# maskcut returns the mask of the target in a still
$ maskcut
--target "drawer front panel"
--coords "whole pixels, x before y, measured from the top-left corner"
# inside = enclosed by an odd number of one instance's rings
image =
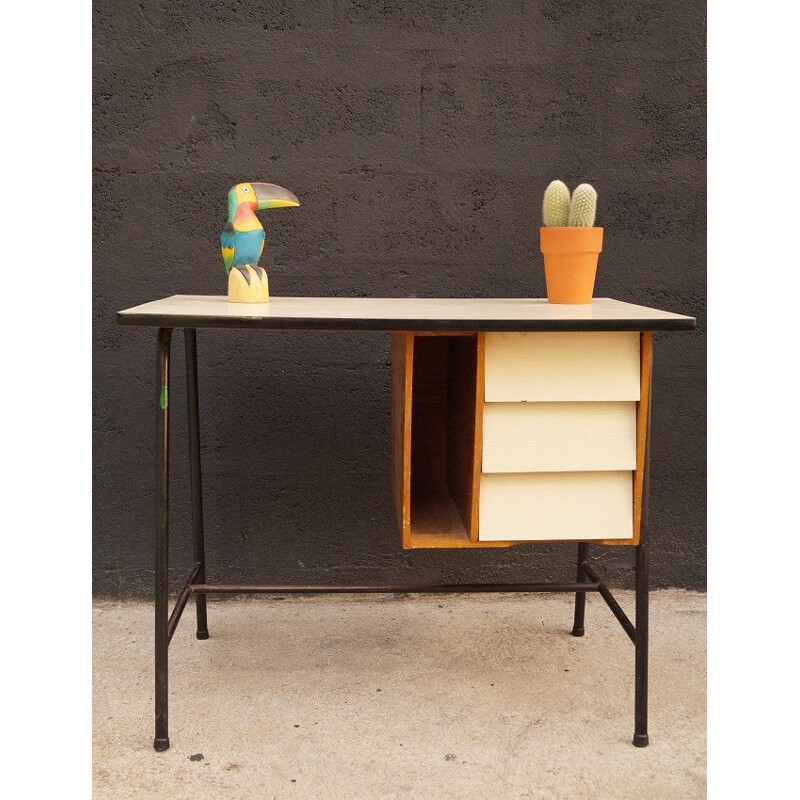
[[[640,397],[640,371],[639,332],[621,332],[507,333],[487,333],[485,337],[485,402],[552,401],[611,401],[622,400],[637,401]]]
[[[633,539],[633,474],[629,471],[606,472],[489,474],[481,475],[479,517],[479,540],[490,541]]]
[[[488,403],[484,406],[482,471],[486,473],[519,472],[549,472],[635,470],[636,464],[636,402],[519,403]]]

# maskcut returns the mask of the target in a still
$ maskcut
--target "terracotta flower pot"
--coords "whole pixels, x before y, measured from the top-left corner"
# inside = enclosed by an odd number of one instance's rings
[[[540,248],[543,255],[548,302],[558,304],[590,304],[592,299],[599,255],[602,249],[603,227],[541,227],[540,232]]]

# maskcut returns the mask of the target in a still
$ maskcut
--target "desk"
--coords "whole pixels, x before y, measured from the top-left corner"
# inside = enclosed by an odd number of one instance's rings
[[[695,329],[695,318],[600,297],[587,305],[553,305],[543,299],[275,298],[268,304],[233,304],[225,297],[176,295],[117,312],[120,325],[149,327],[157,331],[157,367],[154,394],[157,433],[155,511],[155,750],[168,749],[168,646],[190,597],[196,597],[197,639],[208,639],[207,593],[369,592],[438,592],[555,591],[576,593],[572,635],[583,636],[586,591],[598,591],[635,646],[634,746],[647,746],[648,584],[647,511],[652,332]],[[210,584],[206,582],[201,475],[196,330],[202,328],[391,332],[392,339],[392,487],[403,548],[505,547],[524,542],[571,541],[578,543],[576,581],[556,584],[364,585],[333,586]],[[171,335],[175,328],[184,329],[194,564],[170,613],[168,579],[169,459],[169,376]],[[587,559],[588,544],[634,547],[636,574],[636,618],[632,623]]]

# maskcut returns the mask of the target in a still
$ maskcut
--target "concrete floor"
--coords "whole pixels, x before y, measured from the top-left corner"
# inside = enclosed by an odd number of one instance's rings
[[[170,646],[170,751],[153,751],[152,606],[139,603],[95,602],[93,644],[93,800],[132,798],[259,800],[291,798],[330,800],[429,800],[502,798],[667,800],[706,798],[706,595],[670,589],[651,594],[650,747],[633,748],[633,646],[599,596],[588,595],[585,638],[571,637],[572,595],[337,595],[227,598],[209,604],[210,640],[194,638],[194,608],[188,608]],[[632,618],[633,593],[615,593]]]

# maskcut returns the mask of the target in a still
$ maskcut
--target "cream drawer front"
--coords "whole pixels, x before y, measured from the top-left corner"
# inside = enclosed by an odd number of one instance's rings
[[[636,469],[636,402],[514,403],[488,403],[484,405],[482,471],[486,473],[513,472],[548,472],[631,470]]]
[[[640,373],[639,332],[621,332],[507,333],[486,333],[485,338],[485,402],[550,401],[587,401],[640,400]]]
[[[490,474],[481,474],[478,539],[483,541],[633,539],[633,474],[629,471],[605,472]]]

